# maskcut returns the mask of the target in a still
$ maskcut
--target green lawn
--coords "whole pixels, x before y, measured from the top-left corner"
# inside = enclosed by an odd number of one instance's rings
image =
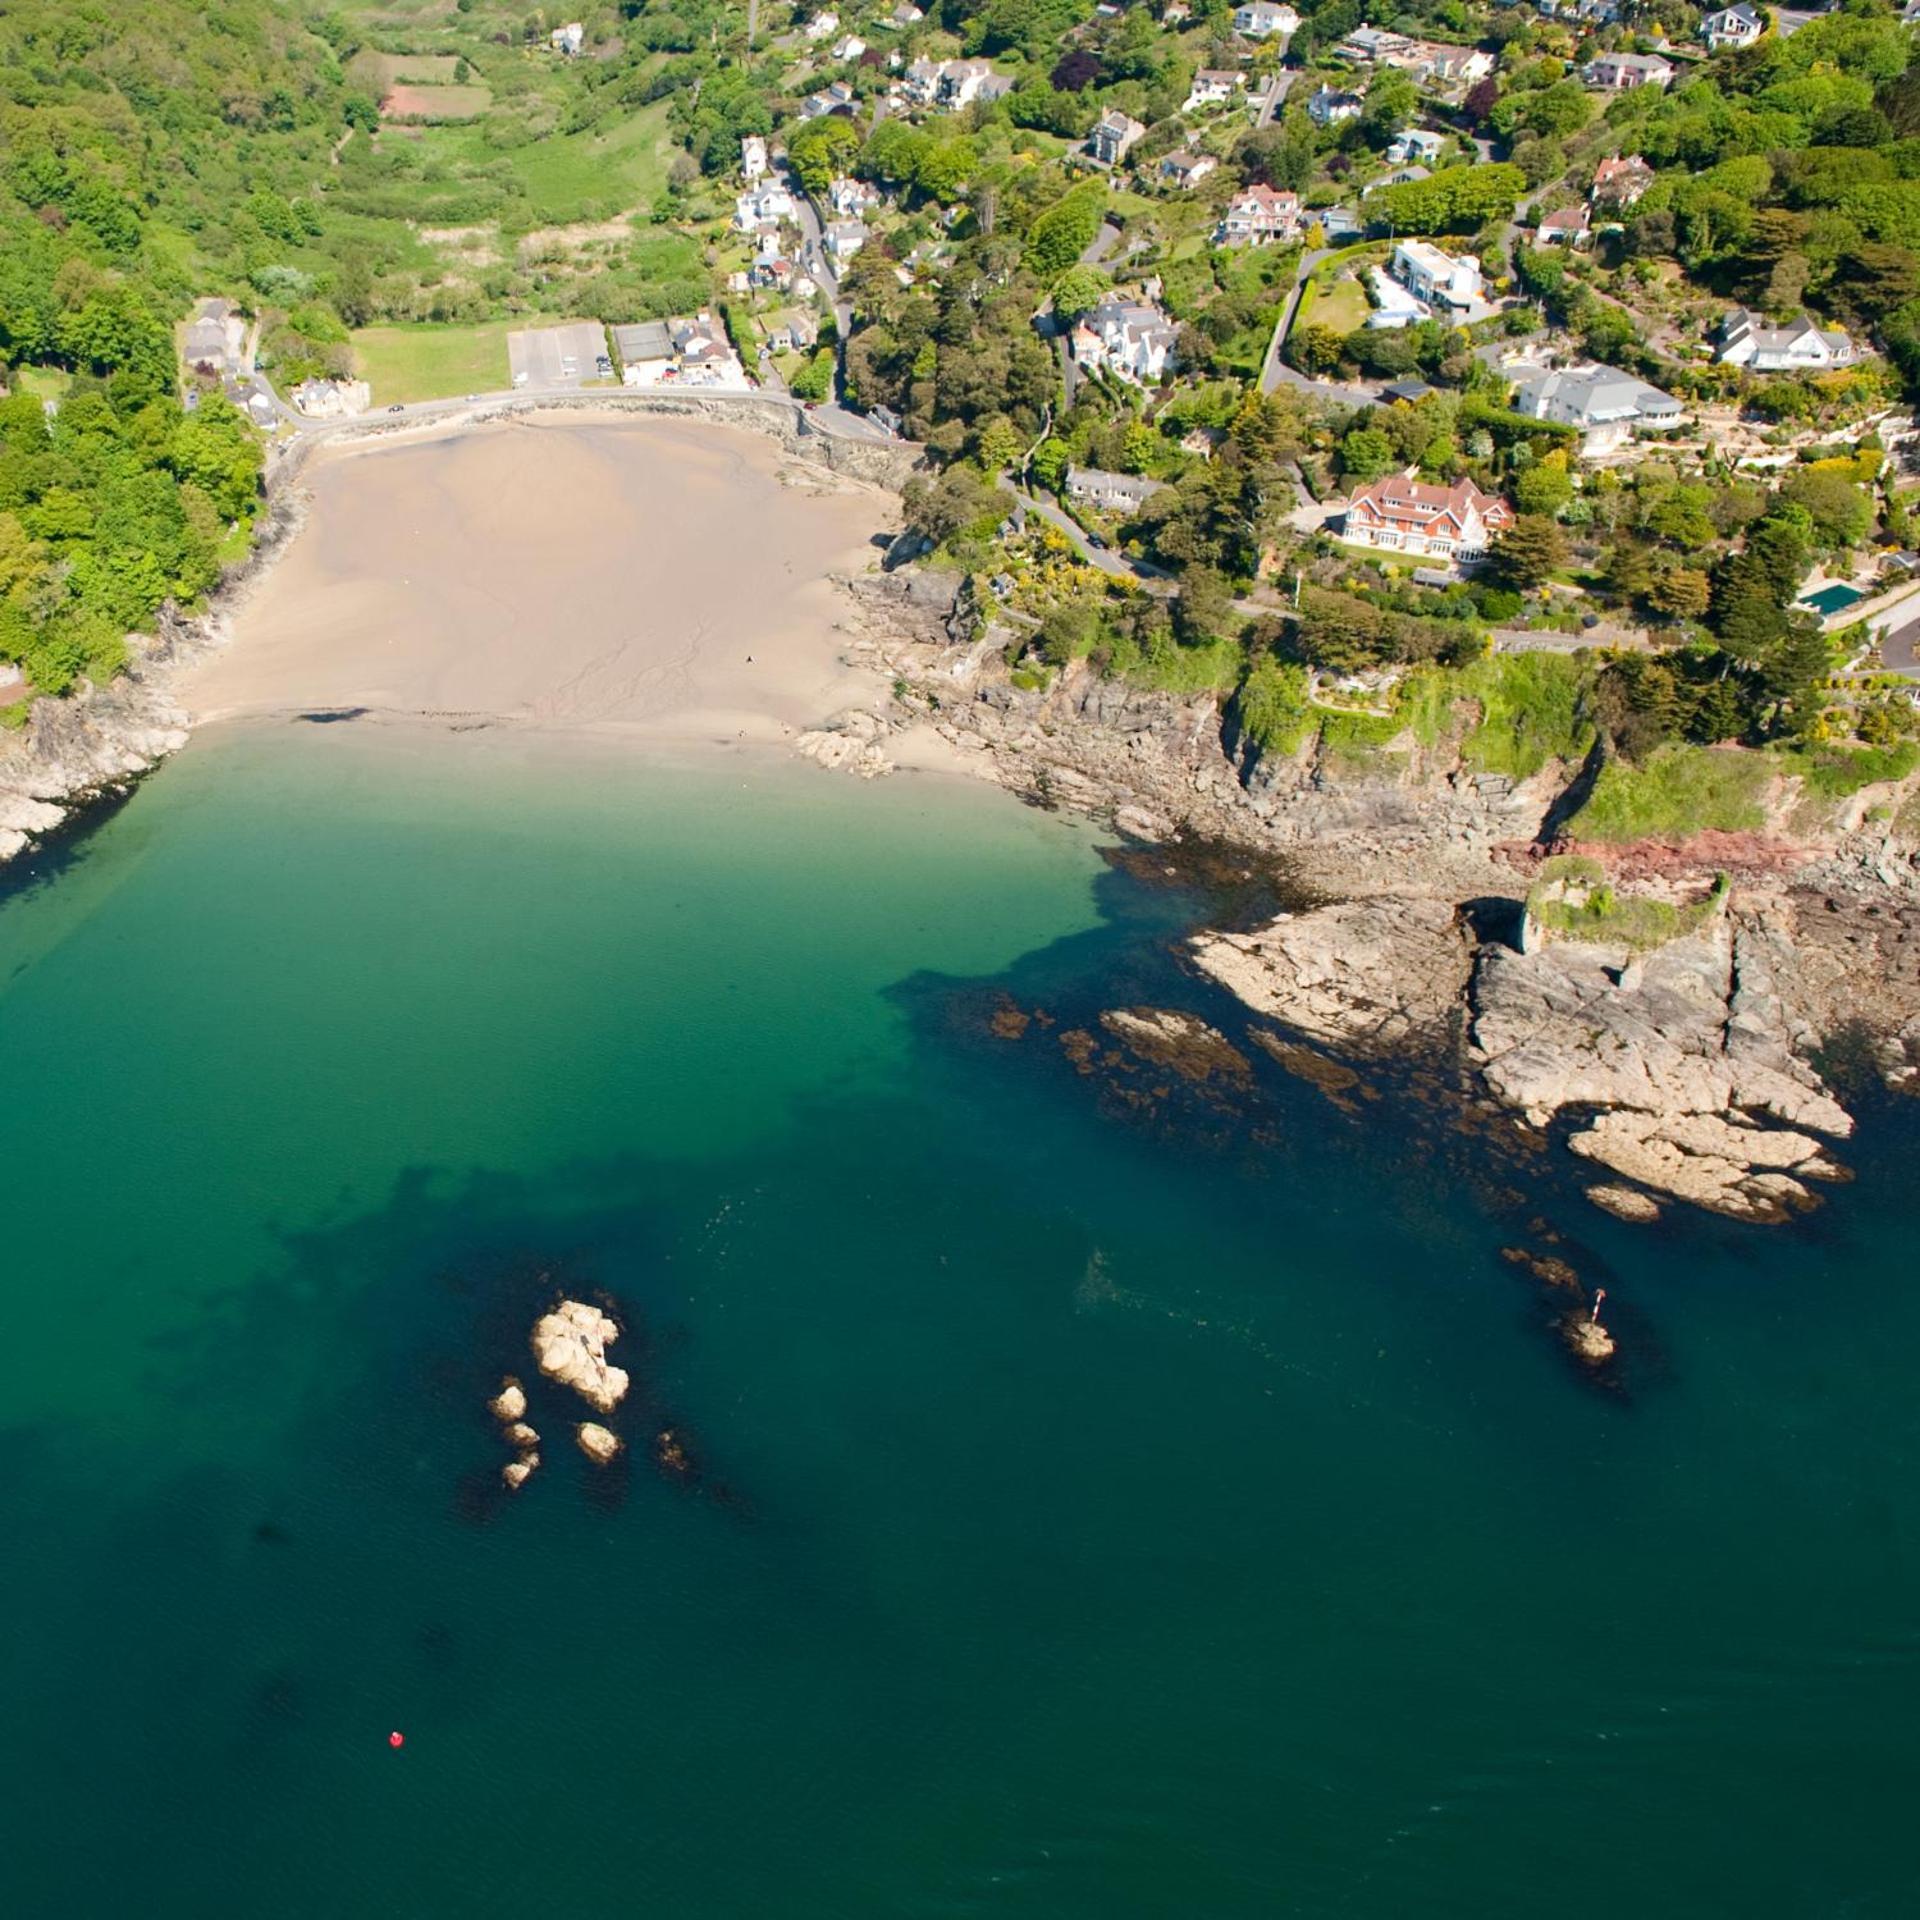
[[[375,326],[358,330],[352,336],[359,372],[371,383],[373,404],[455,397],[470,391],[502,391],[509,385],[508,332],[542,322],[525,317],[466,325]]]
[[[72,374],[60,368],[25,366],[15,370],[11,380],[19,391],[31,394],[44,401],[61,399],[72,385]]]
[[[1704,830],[1751,831],[1764,826],[1763,796],[1774,767],[1766,755],[1741,749],[1717,749],[1670,744],[1655,749],[1639,767],[1618,758],[1605,765],[1586,804],[1567,825],[1573,837],[1616,842],[1651,836],[1676,838]]]
[[[1317,283],[1310,283],[1303,296],[1295,325],[1315,324],[1327,327],[1342,336],[1365,325],[1370,309],[1365,292],[1357,279],[1347,275],[1323,290]]]

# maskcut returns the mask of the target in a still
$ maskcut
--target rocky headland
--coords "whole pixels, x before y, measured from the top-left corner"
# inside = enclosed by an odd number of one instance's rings
[[[1254,1014],[1245,1039],[1341,1101],[1350,1063],[1413,1058],[1443,1065],[1462,1098],[1591,1163],[1593,1203],[1626,1220],[1652,1220],[1673,1200],[1760,1222],[1785,1218],[1846,1172],[1835,1154],[1854,1120],[1815,1062],[1840,1038],[1861,1037],[1888,1086],[1920,1089],[1920,775],[1818,806],[1790,780],[1769,796],[1765,831],[1585,848],[1596,882],[1638,890],[1661,919],[1661,937],[1615,938],[1606,920],[1549,928],[1528,907],[1548,859],[1569,846],[1563,824],[1594,765],[1551,764],[1526,781],[1471,771],[1454,748],[1403,740],[1365,756],[1340,755],[1311,740],[1293,755],[1261,754],[1213,695],[1183,700],[1130,687],[1077,663],[1041,686],[1019,685],[1004,664],[1006,635],[980,622],[963,584],[907,571],[852,581],[854,657],[894,676],[895,712],[844,723],[865,754],[883,756],[887,726],[932,723],[984,775],[1036,802],[1090,812],[1145,840],[1205,839],[1277,858],[1295,892],[1320,902],[1252,925],[1195,934],[1187,957]],[[1166,1015],[1118,1010],[1106,1025],[1128,1044],[1164,1044]]]

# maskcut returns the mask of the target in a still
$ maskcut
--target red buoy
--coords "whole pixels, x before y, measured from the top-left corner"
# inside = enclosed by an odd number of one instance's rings
[[[405,1737],[400,1731],[391,1731],[388,1736],[388,1743],[391,1749],[401,1749],[405,1743]]]

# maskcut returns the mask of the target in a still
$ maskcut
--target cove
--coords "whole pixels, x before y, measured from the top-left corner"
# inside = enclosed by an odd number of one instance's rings
[[[754,753],[642,757],[607,742],[351,724],[216,729],[0,906],[0,1147],[8,1173],[0,1520],[8,1550],[4,1892],[17,1913],[1045,1915],[1899,1912],[1918,1890],[1905,1834],[1915,1682],[1910,1118],[1890,1111],[1862,1129],[1858,1181],[1809,1222],[1772,1233],[1702,1218],[1647,1232],[1571,1210],[1547,1173],[1518,1198],[1477,1177],[1476,1148],[1396,1109],[1347,1114],[1276,1072],[1244,1114],[1118,1103],[1073,1071],[1055,1036],[1117,1004],[1206,1004],[1167,951],[1198,901],[1107,864],[1093,830],[937,779],[858,785]],[[646,1421],[685,1434],[697,1475],[597,1474],[563,1440],[511,1501],[482,1402],[558,1284],[615,1298]],[[1563,1362],[1500,1248],[1537,1209],[1650,1333],[1632,1396],[1599,1395]],[[984,1017],[1002,995],[1053,1020],[1008,1041]]]

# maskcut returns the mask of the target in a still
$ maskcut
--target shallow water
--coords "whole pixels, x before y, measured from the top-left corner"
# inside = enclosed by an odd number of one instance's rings
[[[8,1172],[0,1528],[7,1550],[0,1894],[9,1913],[1036,1915],[1908,1913],[1920,1888],[1908,1840],[1916,1676],[1911,1123],[1881,1115],[1853,1155],[1862,1177],[1808,1225],[1774,1233],[1699,1220],[1644,1233],[1592,1214],[1546,1162],[1517,1204],[1474,1176],[1486,1153],[1385,1102],[1350,1117],[1278,1073],[1230,1110],[1123,1098],[1072,1071],[1054,1036],[1107,1004],[1220,1007],[1164,951],[1194,899],[1110,871],[1091,832],[966,786],[855,782],[748,758],[664,766],[582,744],[330,728],[210,735],[0,909],[0,1146]],[[562,1399],[536,1394],[547,1464],[511,1502],[491,1491],[503,1453],[481,1406],[556,1283],[613,1295],[637,1380],[625,1470],[599,1476],[572,1449]],[[1562,1225],[1635,1350],[1624,1393],[1597,1393],[1554,1349],[1542,1300],[1498,1255],[1537,1210]],[[1060,1022],[997,1039],[982,1018],[1001,989]],[[660,1425],[684,1435],[698,1472],[683,1485],[646,1458]]]

